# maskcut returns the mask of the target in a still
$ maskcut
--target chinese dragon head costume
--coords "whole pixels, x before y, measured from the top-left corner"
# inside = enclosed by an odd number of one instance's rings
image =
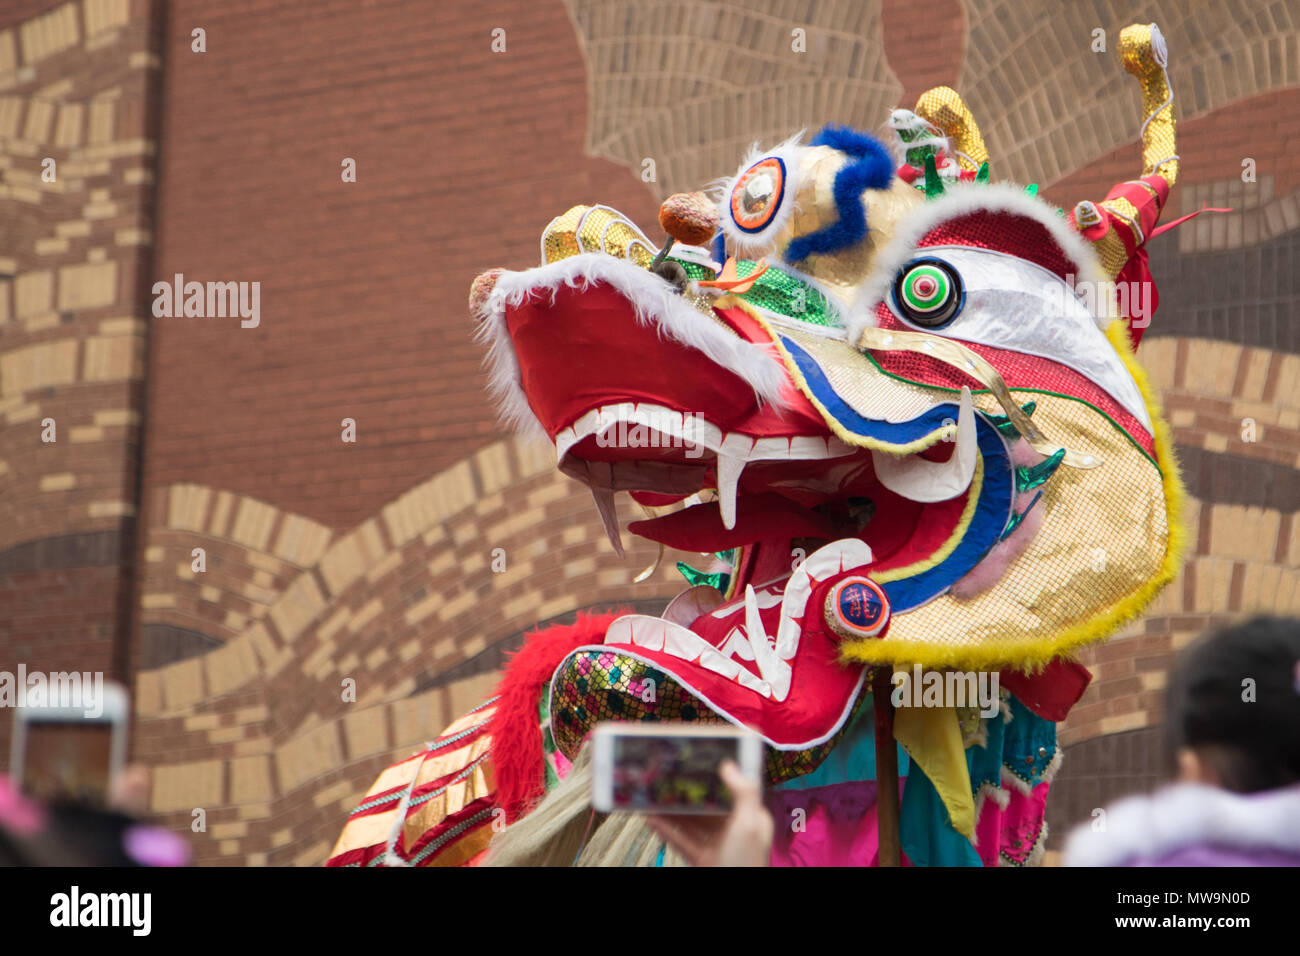
[[[609,206],[575,206],[542,231],[540,267],[489,271],[470,291],[504,418],[551,440],[562,472],[588,486],[620,555],[615,495],[626,491],[652,515],[627,529],[664,546],[711,555],[703,570],[680,565],[689,585],[660,615],[596,614],[531,634],[505,670],[498,696],[456,722],[422,751],[388,769],[348,820],[331,865],[451,865],[493,858],[492,839],[530,848],[511,862],[672,862],[648,828],[616,816],[593,823],[575,784],[568,809],[549,807],[580,772],[582,742],[599,720],[725,721],[753,728],[767,742],[768,803],[779,821],[773,863],[875,863],[876,758],[871,716],[872,675],[898,673],[927,687],[955,673],[999,676],[993,712],[975,705],[899,707],[894,726],[900,759],[902,857],[913,865],[1023,865],[1042,859],[1046,794],[1060,758],[1055,729],[1090,680],[1070,653],[1129,622],[1180,566],[1180,484],[1167,427],[1133,352],[1152,310],[1125,303],[1125,290],[1149,284],[1145,248],[1178,171],[1164,41],[1155,25],[1132,25],[1121,33],[1121,59],[1144,90],[1143,175],[1067,212],[1039,199],[1036,188],[989,181],[989,158],[975,121],[956,92],[940,86],[889,118],[891,145],[839,126],[750,155],[711,202],[698,193],[670,197],[659,219],[673,238],[661,246]],[[779,824],[801,811],[801,827]]]

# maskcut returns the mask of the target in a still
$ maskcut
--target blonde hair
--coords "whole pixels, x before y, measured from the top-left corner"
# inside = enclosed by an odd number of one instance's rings
[[[587,748],[582,748],[565,778],[529,813],[493,838],[484,866],[653,866],[663,852],[663,866],[685,865],[683,860],[652,831],[641,815],[624,813],[606,814],[594,812],[591,801],[592,768]]]

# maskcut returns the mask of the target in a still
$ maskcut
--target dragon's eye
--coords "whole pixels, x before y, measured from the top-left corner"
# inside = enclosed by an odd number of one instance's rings
[[[912,323],[929,328],[938,328],[952,321],[961,310],[964,294],[960,278],[956,271],[944,261],[934,258],[912,260],[902,268],[894,284],[894,301],[901,315]]]
[[[786,168],[783,161],[777,157],[767,157],[749,167],[738,179],[733,188],[730,201],[731,216],[737,227],[746,233],[758,233],[772,222],[781,206],[785,189]]]

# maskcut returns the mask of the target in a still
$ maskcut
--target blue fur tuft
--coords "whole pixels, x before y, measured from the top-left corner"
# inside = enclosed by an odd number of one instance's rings
[[[811,254],[826,254],[857,243],[866,236],[868,227],[860,193],[867,188],[883,189],[889,186],[895,173],[894,161],[886,148],[873,137],[850,128],[828,125],[822,129],[812,141],[813,146],[827,146],[845,153],[853,159],[836,174],[833,193],[838,213],[838,221],[811,233],[795,238],[786,249],[785,259],[796,263]]]

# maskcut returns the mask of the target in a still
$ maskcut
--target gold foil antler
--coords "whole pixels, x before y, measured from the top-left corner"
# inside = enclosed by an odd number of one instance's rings
[[[1031,448],[1045,457],[1050,457],[1060,451],[1064,451],[1063,464],[1084,470],[1099,467],[1103,462],[1095,455],[1071,450],[1047,437],[1027,415],[1012,395],[1003,378],[987,360],[955,340],[916,332],[868,327],[862,332],[854,347],[864,351],[906,351],[923,354],[963,371],[983,384],[997,401],[1010,421]]]
[[[949,138],[962,170],[977,172],[981,164],[987,161],[989,156],[977,124],[971,112],[957,92],[946,85],[930,89],[919,97],[914,112],[941,130]]]
[[[1178,177],[1179,159],[1176,153],[1173,95],[1167,72],[1168,53],[1164,38],[1156,24],[1129,24],[1120,33],[1120,56],[1126,70],[1139,78],[1142,90],[1144,122],[1142,128],[1144,176],[1158,172],[1171,187]]]

